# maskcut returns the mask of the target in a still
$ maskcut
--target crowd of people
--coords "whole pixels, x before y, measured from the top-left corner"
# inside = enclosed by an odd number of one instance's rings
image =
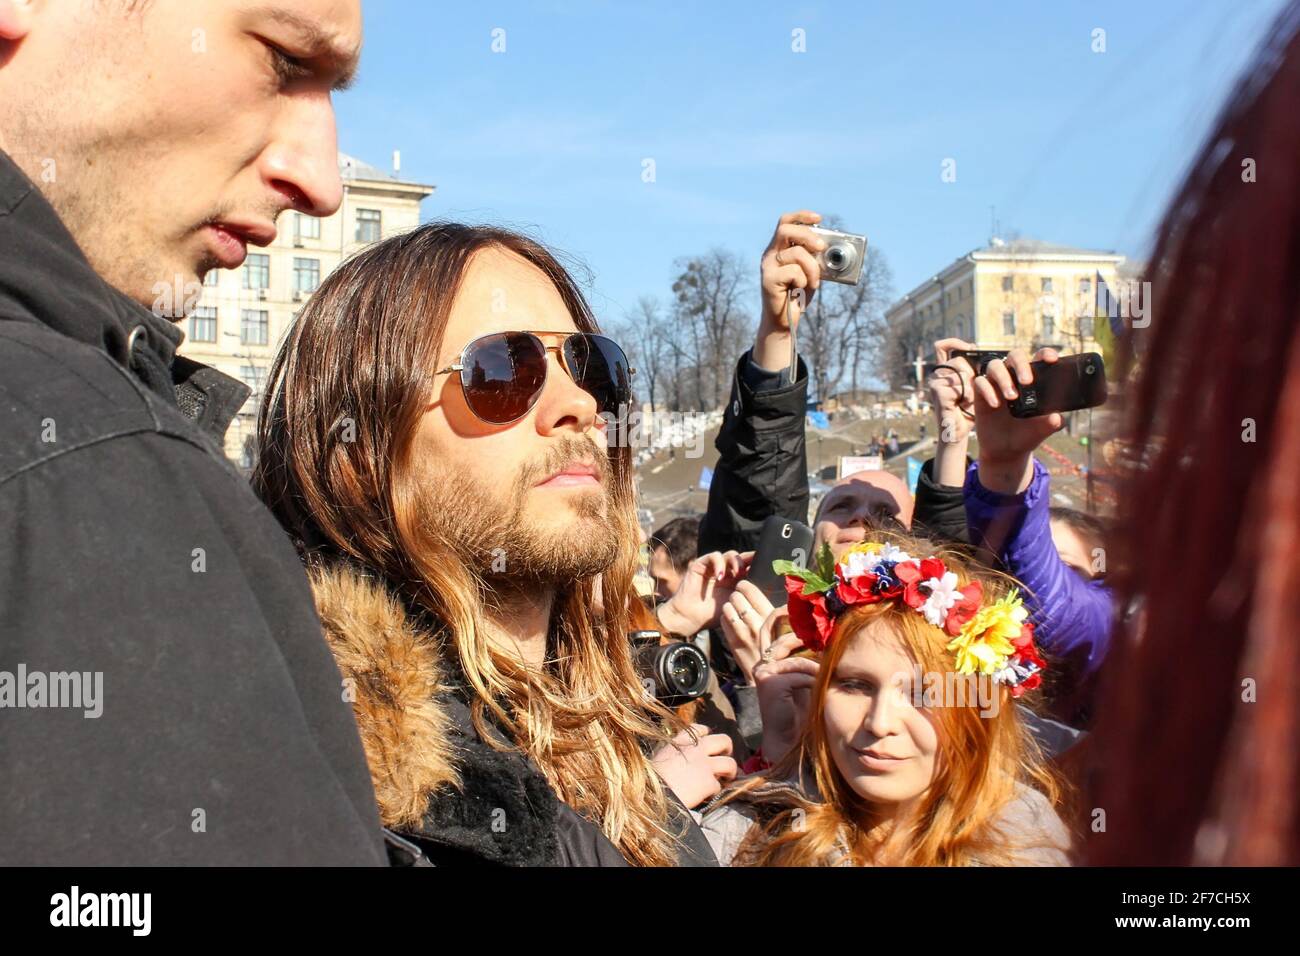
[[[275,63],[173,76],[165,89],[132,82],[168,60],[168,38],[194,11],[0,3],[0,532],[0,665],[104,674],[103,716],[44,705],[7,713],[0,741],[0,862],[724,866],[1294,863],[1300,860],[1300,802],[1295,800],[1300,513],[1292,455],[1300,444],[1300,173],[1300,4],[1291,4],[1231,99],[1163,220],[1148,271],[1156,320],[1121,339],[1128,462],[1115,521],[1051,506],[1050,476],[1034,452],[1064,424],[1060,413],[1017,419],[1007,405],[1056,352],[1014,350],[978,369],[959,354],[976,343],[939,339],[929,388],[937,446],[915,489],[883,470],[846,475],[811,510],[804,434],[809,373],[795,346],[801,313],[822,283],[816,211],[783,214],[760,261],[761,309],[753,344],[737,359],[705,515],[672,521],[650,536],[653,597],[636,593],[639,541],[632,452],[613,424],[635,394],[634,372],[559,259],[539,242],[503,228],[438,221],[379,241],[342,263],[309,299],[278,351],[263,401],[251,487],[224,458],[221,438],[248,390],[177,353],[180,330],[154,307],[160,276],[198,281],[285,209],[327,216],[340,200],[328,92],[356,63],[360,19],[355,3],[299,3],[332,44],[286,80]],[[648,694],[631,635],[702,641],[708,688],[684,704]],[[811,526],[808,560],[782,565],[783,597],[750,581],[762,525],[775,515]],[[292,32],[293,18],[201,0],[213,32]],[[69,56],[72,47],[121,65],[107,81]],[[120,105],[87,118],[78,89],[99,99]],[[1257,160],[1259,180],[1240,177],[1241,156]]]

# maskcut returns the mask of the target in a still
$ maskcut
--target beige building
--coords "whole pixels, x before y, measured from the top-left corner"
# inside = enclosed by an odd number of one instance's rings
[[[1030,239],[1003,240],[994,238],[989,245],[961,257],[904,296],[885,313],[891,328],[911,322],[909,341],[920,341],[925,358],[933,358],[932,341],[947,336],[959,337],[991,349],[1054,347],[1071,353],[1098,349],[1094,335],[1099,277],[1112,291],[1118,289],[1124,255],[1057,245]]]
[[[399,179],[400,157],[395,153],[394,173],[387,173],[344,154],[338,155],[344,195],[338,212],[322,220],[286,211],[278,221],[279,234],[268,248],[251,247],[245,264],[238,270],[214,270],[208,274],[196,309],[184,323],[186,338],[180,353],[240,379],[253,388],[253,394],[232,423],[226,438],[226,454],[244,468],[251,467],[251,444],[264,387],[275,353],[299,311],[321,281],[351,254],[380,239],[411,230],[419,225],[421,200],[433,193],[435,187]]]

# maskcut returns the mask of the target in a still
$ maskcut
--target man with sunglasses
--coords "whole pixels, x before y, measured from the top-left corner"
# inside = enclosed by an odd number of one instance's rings
[[[271,370],[253,486],[279,517],[308,563],[326,633],[354,696],[354,710],[366,745],[384,823],[418,844],[435,862],[555,865],[710,863],[713,855],[686,812],[736,773],[728,738],[713,734],[667,746],[672,717],[649,696],[632,666],[628,635],[650,623],[631,583],[639,549],[630,446],[617,431],[632,397],[633,372],[619,346],[601,334],[580,290],[552,254],[528,238],[496,228],[436,222],[370,247],[332,272],[300,315]]]

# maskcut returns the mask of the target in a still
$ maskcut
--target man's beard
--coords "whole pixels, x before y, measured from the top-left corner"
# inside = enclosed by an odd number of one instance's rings
[[[437,464],[424,470],[419,491],[419,528],[421,542],[435,543],[451,552],[493,589],[510,589],[522,586],[564,588],[609,569],[621,549],[615,524],[610,517],[612,466],[604,453],[589,440],[574,437],[558,441],[546,454],[525,465],[505,494],[494,494],[491,488]],[[568,495],[568,504],[555,503],[558,508],[572,508],[577,518],[562,528],[541,528],[524,519],[526,498],[533,488],[568,465],[581,460],[595,460],[602,491]]]

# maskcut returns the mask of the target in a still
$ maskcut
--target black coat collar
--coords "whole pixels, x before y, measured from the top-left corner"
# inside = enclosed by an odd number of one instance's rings
[[[184,335],[179,328],[108,285],[90,265],[80,247],[41,192],[7,154],[0,150],[0,320],[31,321],[103,351],[138,377],[153,392],[183,411],[219,442],[250,391],[246,385],[211,368],[175,355]]]

